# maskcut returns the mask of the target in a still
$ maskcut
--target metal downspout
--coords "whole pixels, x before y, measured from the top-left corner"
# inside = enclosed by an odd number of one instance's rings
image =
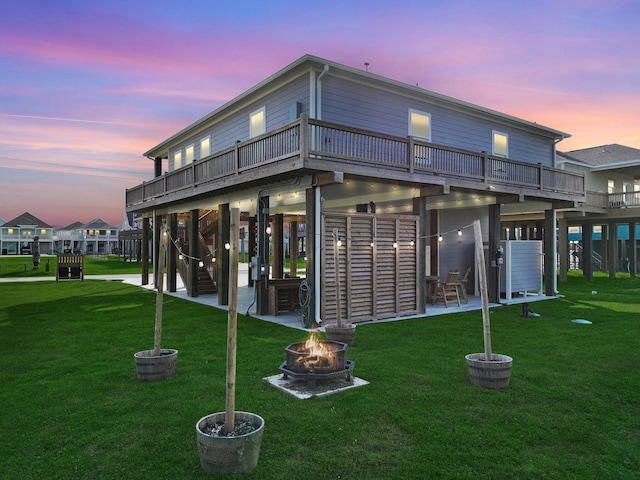
[[[315,186],[315,215],[314,222],[315,226],[314,259],[315,263],[314,270],[314,316],[315,322],[319,325],[323,324],[320,316],[320,283],[321,227],[321,187]],[[322,90],[321,85],[322,79],[329,71],[329,65],[325,64],[323,70],[316,80],[316,105],[315,118],[321,121],[322,113]]]

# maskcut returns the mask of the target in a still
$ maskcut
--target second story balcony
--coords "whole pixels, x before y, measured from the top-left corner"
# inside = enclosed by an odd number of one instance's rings
[[[545,199],[585,202],[585,182],[582,174],[531,163],[433,144],[410,137],[396,137],[310,119],[304,114],[300,119],[279,129],[244,142],[143,183],[126,191],[126,211],[141,211],[248,183],[298,171],[305,172],[339,171],[349,174],[421,185],[448,185],[464,189],[523,195]]]

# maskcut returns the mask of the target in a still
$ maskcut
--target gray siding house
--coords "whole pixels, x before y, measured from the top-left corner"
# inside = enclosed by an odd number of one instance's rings
[[[220,304],[226,303],[228,287],[228,254],[222,246],[229,238],[229,211],[238,207],[245,223],[252,258],[249,283],[256,289],[256,312],[276,314],[287,305],[286,285],[296,288],[303,276],[313,292],[311,308],[316,320],[331,321],[337,317],[356,322],[424,313],[430,294],[426,279],[444,275],[450,270],[473,270],[467,289],[472,294],[476,289],[472,221],[481,219],[489,266],[495,261],[500,243],[501,208],[505,205],[524,206],[531,203],[542,207],[548,232],[555,231],[555,210],[573,207],[585,199],[584,174],[558,169],[555,165],[556,144],[569,134],[499,112],[307,54],[224,105],[143,153],[154,162],[154,178],[126,190],[126,210],[144,215],[143,228],[157,249],[161,228],[170,234],[169,289],[175,288],[175,276],[181,274],[189,295],[202,295],[200,279],[206,274],[217,290]],[[555,293],[555,261],[544,263],[546,294]],[[497,301],[500,294],[498,271],[488,266],[490,300]],[[544,241],[546,258],[555,258],[555,238]],[[303,252],[306,259],[305,272],[297,272],[294,261]],[[291,257],[292,271],[285,276],[283,266],[287,254]],[[148,267],[143,263],[143,281],[148,281]]]

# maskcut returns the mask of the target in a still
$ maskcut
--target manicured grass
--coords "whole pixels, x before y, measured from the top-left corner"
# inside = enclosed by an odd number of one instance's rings
[[[56,275],[56,256],[42,256],[38,270],[33,270],[32,256],[0,256],[0,278],[52,277]],[[133,274],[141,272],[141,263],[133,262],[125,262],[116,256],[110,256],[106,258],[85,257],[85,267],[84,271],[85,275],[95,275],[118,274],[129,273]],[[49,271],[47,271],[47,262],[49,265]],[[152,264],[149,271],[153,271]]]
[[[640,349],[640,279],[597,277],[592,283],[572,275],[560,288],[563,298],[529,304],[540,317],[522,319],[520,305],[491,309],[493,351],[514,357],[510,387],[494,392],[470,384],[463,356],[483,351],[481,312],[468,313],[358,326],[355,345],[349,348],[349,358],[356,362],[354,374],[371,384],[324,398],[298,400],[269,386],[262,378],[276,373],[288,344],[306,339],[306,333],[239,315],[236,409],[260,414],[267,421],[257,470],[244,477],[259,479],[421,479],[425,478],[484,479],[631,479],[640,477],[640,399],[638,356]],[[136,379],[133,353],[153,347],[154,292],[115,282],[91,281],[45,282],[0,284],[0,432],[1,478],[14,479],[160,479],[213,478],[201,472],[195,438],[195,422],[202,416],[225,409],[226,312],[165,296],[163,347],[180,350],[175,379],[144,384]],[[593,325],[576,325],[571,319],[587,318]]]

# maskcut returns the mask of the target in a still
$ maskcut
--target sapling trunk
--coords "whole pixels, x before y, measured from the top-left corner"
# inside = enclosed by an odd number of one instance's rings
[[[340,329],[342,327],[341,310],[341,296],[340,292],[341,288],[339,267],[340,263],[339,259],[338,230],[333,228],[333,245],[334,253],[335,273],[336,295],[336,319],[337,325]]]
[[[162,317],[163,301],[164,266],[166,261],[167,239],[168,234],[164,231],[160,236],[160,245],[157,266],[156,280],[157,284],[156,310],[155,319],[154,348],[154,356],[160,356],[161,352]]]
[[[480,220],[475,220],[474,223],[475,249],[475,255],[478,268],[480,292],[481,294],[484,341],[485,355],[485,361],[492,361],[491,348],[490,319],[489,312],[486,271],[485,261],[482,238]]]
[[[230,228],[229,253],[230,257],[229,268],[229,287],[228,302],[229,306],[228,313],[227,367],[225,430],[227,434],[231,434],[234,430],[235,426],[235,399],[236,365],[237,328],[238,273],[238,257],[239,231],[240,216],[239,209],[233,208],[230,213]]]

